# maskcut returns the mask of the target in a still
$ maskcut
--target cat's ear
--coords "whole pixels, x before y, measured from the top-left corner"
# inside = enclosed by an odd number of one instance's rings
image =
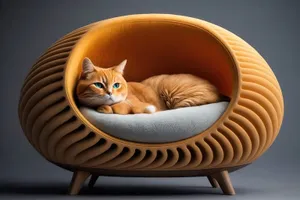
[[[127,60],[126,59],[124,60],[118,65],[114,68],[114,70],[122,74],[123,74],[125,66],[126,66]]]
[[[92,62],[89,58],[85,57],[82,64],[82,73],[83,77],[87,77],[87,75],[95,70],[94,66]]]

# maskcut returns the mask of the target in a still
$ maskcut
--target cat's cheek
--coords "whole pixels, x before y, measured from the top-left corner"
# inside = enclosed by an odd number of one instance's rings
[[[122,93],[122,98],[124,101],[127,97],[127,93]]]
[[[121,102],[125,100],[123,96],[119,96],[115,99],[115,103],[117,103]]]

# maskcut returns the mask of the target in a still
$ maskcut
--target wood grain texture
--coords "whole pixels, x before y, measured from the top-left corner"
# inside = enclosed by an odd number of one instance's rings
[[[229,195],[234,195],[235,193],[235,191],[232,185],[229,175],[228,171],[223,171],[216,173],[212,175],[213,179],[214,180],[218,183],[224,194]]]
[[[267,150],[273,143],[280,129],[283,117],[284,107],[282,93],[276,77],[267,63],[257,51],[242,39],[221,27],[202,20],[182,16],[158,14],[147,14],[143,15],[133,15],[115,18],[94,23],[69,33],[50,47],[38,60],[33,66],[25,80],[21,92],[19,107],[19,116],[22,128],[29,142],[47,159],[57,163],[71,165],[75,168],[79,166],[87,168],[140,171],[164,171],[197,170],[225,167],[232,167],[253,162]],[[231,77],[222,89],[223,93],[228,93],[232,99],[228,108],[221,118],[211,127],[199,135],[179,141],[165,144],[151,144],[130,142],[115,138],[97,129],[84,118],[77,108],[73,93],[77,78],[80,72],[80,63],[84,56],[91,55],[98,50],[88,45],[96,41],[98,37],[108,38],[107,42],[113,43],[114,37],[123,37],[126,32],[149,28],[150,23],[154,30],[156,26],[163,31],[165,26],[176,29],[183,35],[187,31],[193,37],[199,35],[207,37],[210,45],[216,49],[216,54],[229,68],[219,69],[220,76],[227,75]],[[109,60],[109,55],[104,55],[100,58],[109,62],[116,62],[123,56],[116,53],[117,57],[113,60]],[[190,72],[198,73],[199,68],[191,67]],[[147,72],[149,76],[159,69],[154,69]],[[182,70],[182,67],[176,67],[175,72]],[[131,66],[140,61],[135,60]],[[209,77],[214,80],[220,77]],[[162,33],[160,37],[167,38]],[[218,69],[209,68],[213,70],[218,71]],[[214,83],[219,84],[217,79]],[[114,32],[117,27],[119,31]],[[133,49],[136,44],[132,44]]]
[[[70,184],[69,193],[71,195],[77,195],[79,192],[86,179],[90,176],[90,173],[82,171],[77,171],[73,173],[73,176]]]
[[[207,177],[210,183],[213,188],[219,188],[220,187],[218,182],[215,178],[210,175],[208,176]]]

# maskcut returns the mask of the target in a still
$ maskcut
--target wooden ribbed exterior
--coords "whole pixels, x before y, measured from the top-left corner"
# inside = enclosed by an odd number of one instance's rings
[[[282,122],[284,110],[282,93],[276,77],[267,63],[257,51],[236,35],[220,27],[201,20],[180,16],[152,14],[154,15],[141,15],[127,16],[125,20],[136,18],[148,20],[155,18],[176,21],[182,24],[189,24],[204,29],[215,36],[227,49],[232,58],[235,68],[233,98],[228,108],[222,117],[210,128],[197,136],[176,142],[164,144],[141,144],[122,140],[112,137],[84,121],[82,116],[74,110],[74,104],[70,105],[70,98],[66,93],[66,87],[70,87],[65,80],[65,72],[68,67],[68,59],[76,44],[94,28],[103,22],[94,23],[76,30],[65,36],[48,49],[40,58],[32,68],[25,81],[21,93],[19,108],[19,117],[24,132],[30,143],[47,159],[55,163],[70,165],[75,168],[80,167],[98,169],[141,171],[152,171],[197,170],[226,167],[232,167],[250,163],[256,159],[269,148],[277,136]],[[112,20],[123,20],[122,16]]]

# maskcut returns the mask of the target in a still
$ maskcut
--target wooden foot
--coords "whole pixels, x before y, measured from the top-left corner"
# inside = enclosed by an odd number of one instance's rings
[[[229,195],[234,195],[235,193],[234,189],[231,182],[228,171],[226,170],[224,171],[223,171],[216,173],[212,175],[211,176],[218,182],[220,187],[222,190],[224,194]]]
[[[93,175],[92,175],[89,182],[88,186],[89,188],[93,188],[93,187],[95,184],[99,176]]]
[[[213,188],[218,188],[219,186],[219,185],[216,179],[211,176],[207,176],[208,179]]]
[[[90,173],[88,172],[81,171],[77,171],[73,173],[72,181],[71,182],[69,192],[70,195],[74,195],[78,194],[82,186],[82,185],[86,179],[90,176]]]

